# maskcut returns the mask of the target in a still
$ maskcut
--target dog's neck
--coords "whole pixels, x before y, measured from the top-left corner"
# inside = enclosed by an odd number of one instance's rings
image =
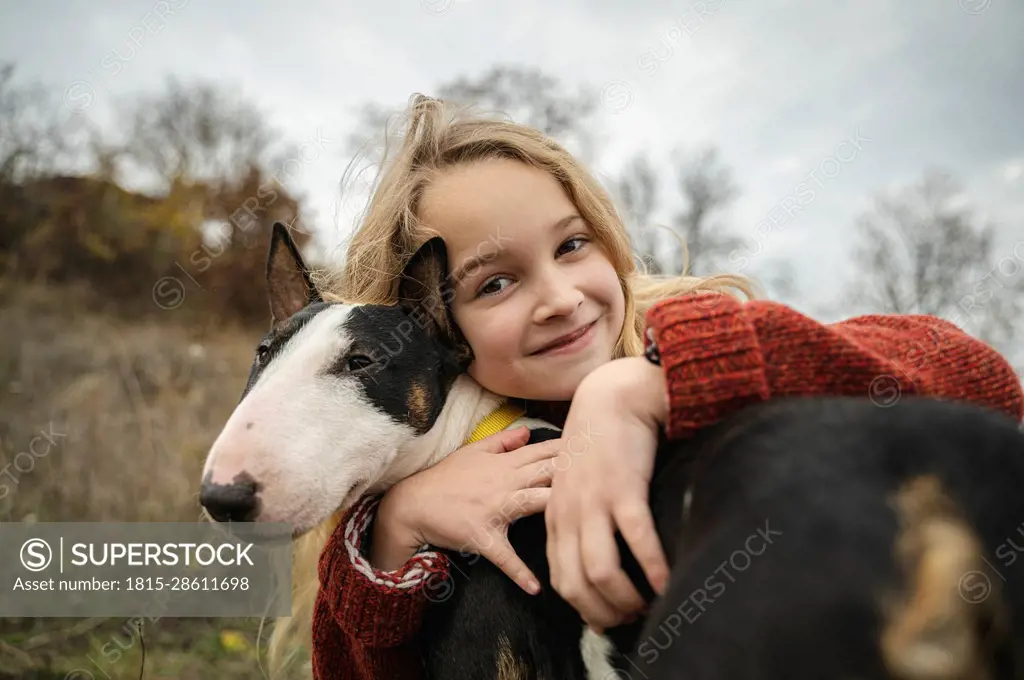
[[[399,448],[394,461],[380,482],[381,487],[386,488],[419,471],[435,464],[451,453],[460,448],[473,431],[477,424],[507,399],[485,389],[470,376],[463,374],[455,380],[434,426],[424,435],[414,438]]]

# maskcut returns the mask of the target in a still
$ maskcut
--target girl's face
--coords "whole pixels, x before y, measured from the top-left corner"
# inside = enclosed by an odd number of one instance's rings
[[[625,297],[611,261],[560,184],[547,172],[517,161],[502,159],[459,165],[444,172],[426,190],[421,200],[419,218],[443,237],[448,251],[449,279],[455,286],[452,315],[476,355],[468,373],[487,389],[506,396],[537,400],[570,401],[582,378],[598,366],[610,360],[624,321]]]

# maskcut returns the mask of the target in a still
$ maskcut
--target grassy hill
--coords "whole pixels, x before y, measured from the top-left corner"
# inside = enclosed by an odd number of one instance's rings
[[[194,325],[172,311],[133,320],[99,311],[101,301],[86,288],[4,284],[0,290],[0,468],[7,468],[8,493],[0,495],[0,521],[195,521],[199,519],[198,486],[206,452],[239,399],[260,332],[232,326],[215,328]],[[139,678],[143,644],[125,619],[6,619],[0,619],[0,678],[48,678],[74,680]],[[194,680],[223,677],[241,680],[265,677],[257,653],[260,619],[162,619],[144,627],[145,679]],[[17,457],[34,437],[45,431],[54,443],[46,454]],[[272,621],[267,619],[259,641],[265,646]]]

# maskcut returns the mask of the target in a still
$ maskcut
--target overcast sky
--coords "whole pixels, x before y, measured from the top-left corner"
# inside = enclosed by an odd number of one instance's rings
[[[834,303],[843,283],[858,275],[848,258],[854,221],[876,192],[918,180],[926,167],[946,167],[966,184],[967,197],[1002,228],[1001,258],[1024,236],[1024,4],[1018,0],[861,0],[857,2],[707,0],[703,3],[599,0],[550,2],[481,0],[317,1],[286,3],[268,1],[0,0],[0,61],[15,61],[22,79],[39,79],[68,95],[72,107],[91,97],[84,115],[108,125],[116,98],[160,87],[165,76],[214,79],[259,104],[277,127],[298,143],[318,135],[336,147],[305,165],[288,187],[305,192],[326,244],[339,244],[349,231],[348,211],[338,212],[338,183],[344,169],[343,142],[361,102],[401,105],[416,91],[432,93],[437,84],[461,75],[473,75],[500,61],[539,66],[572,86],[586,83],[602,93],[597,121],[604,145],[594,168],[603,180],[613,177],[627,156],[644,149],[664,163],[674,151],[717,144],[742,193],[725,220],[756,254],[746,273],[760,274],[782,259],[795,264],[799,297],[788,301],[811,313]],[[758,237],[755,230],[803,182],[814,189],[814,199],[780,228]]]

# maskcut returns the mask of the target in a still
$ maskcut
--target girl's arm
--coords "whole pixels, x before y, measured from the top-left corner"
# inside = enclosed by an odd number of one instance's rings
[[[881,407],[890,406],[903,395],[919,395],[971,402],[1004,412],[1019,422],[1024,416],[1024,396],[1021,383],[1008,361],[987,344],[966,334],[953,324],[929,315],[864,315],[833,324],[821,324],[778,302],[759,300],[743,302],[725,294],[702,292],[665,300],[652,307],[647,314],[648,342],[656,342],[668,388],[669,410],[665,432],[670,439],[684,437],[745,405],[777,396],[844,395],[869,397]]]
[[[586,452],[553,476],[551,496],[546,514],[551,581],[558,593],[577,609],[588,624],[598,629],[619,624],[642,607],[641,597],[621,567],[613,530],[619,529],[652,586],[660,592],[668,579],[668,567],[646,500],[657,448],[656,433],[663,427],[669,439],[681,439],[747,406],[773,397],[826,395],[870,397],[880,408],[894,405],[902,396],[911,394],[971,402],[1006,413],[1018,422],[1024,415],[1022,385],[1007,361],[989,346],[967,335],[951,323],[926,315],[871,315],[823,325],[779,303],[763,301],[744,302],[719,293],[695,293],[659,302],[647,314],[647,349],[660,356],[661,369],[636,356],[617,359],[588,373],[577,389],[562,434]],[[600,437],[588,435],[591,423],[600,424]]]
[[[373,568],[367,560],[365,546],[372,530],[371,525],[379,498],[365,498],[346,513],[322,551],[319,566],[319,587],[313,617],[312,635],[313,677],[317,680],[369,680],[416,679],[422,677],[422,664],[415,637],[421,626],[425,610],[432,596],[439,597],[444,593],[434,593],[433,588],[445,588],[447,559],[439,552],[420,551],[396,571],[383,572]]]
[[[506,526],[522,517],[545,510],[554,458],[561,450],[557,440],[524,446],[532,437],[527,427],[499,431],[462,447],[440,462],[397,483],[382,498],[364,498],[347,512],[322,551],[319,563],[319,585],[313,623],[313,664],[315,679],[415,679],[423,676],[418,637],[428,605],[450,598],[454,585],[447,581],[449,562],[443,553],[424,549],[425,544],[453,550],[473,550],[496,565],[528,592],[535,577],[508,542]],[[376,565],[393,571],[374,568],[366,557],[373,553]],[[372,552],[366,548],[371,540],[378,543]]]

